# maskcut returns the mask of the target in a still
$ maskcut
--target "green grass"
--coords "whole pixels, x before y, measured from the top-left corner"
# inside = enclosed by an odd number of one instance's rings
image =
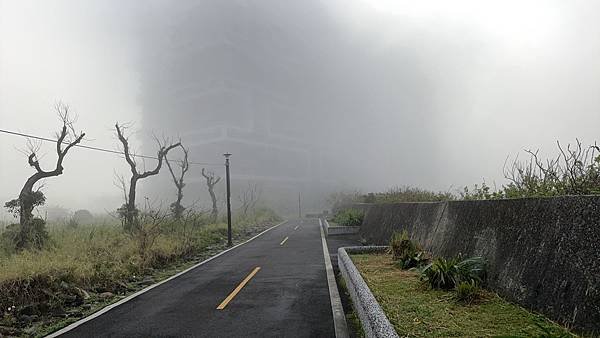
[[[352,338],[364,338],[365,336],[364,329],[363,329],[358,315],[352,306],[351,298],[349,293],[344,279],[338,274],[336,278],[337,283],[340,294],[341,299],[345,314],[348,329],[349,337]]]
[[[574,336],[562,327],[537,314],[532,313],[518,306],[508,302],[491,292],[484,291],[480,299],[472,304],[466,305],[456,301],[452,291],[430,290],[420,281],[418,272],[402,270],[394,266],[391,255],[374,255],[352,255],[352,259],[392,324],[400,336],[415,337],[532,337],[551,337]]]
[[[361,226],[364,218],[364,212],[361,210],[350,208],[348,209],[344,209],[339,211],[333,216],[332,221],[342,226]]]

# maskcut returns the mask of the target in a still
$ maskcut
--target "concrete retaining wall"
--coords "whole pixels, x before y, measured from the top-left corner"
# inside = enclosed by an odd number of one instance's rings
[[[323,219],[324,221],[324,225],[325,233],[327,236],[332,235],[336,235],[355,234],[359,233],[361,227],[357,226],[340,226],[336,225],[332,226],[327,220],[328,219]]]
[[[566,325],[588,332],[600,332],[600,198],[588,196],[569,196],[569,197],[479,201],[461,201],[426,203],[408,203],[369,205],[358,205],[367,211],[360,233],[369,243],[387,244],[392,232],[406,229],[412,238],[436,255],[449,257],[461,254],[468,256],[483,256],[489,261],[489,273],[488,282],[491,288],[507,299],[544,314]]]
[[[388,249],[386,246],[373,246],[369,247],[346,247],[338,249],[338,264],[342,278],[343,278],[353,303],[353,306],[357,313],[366,336],[380,338],[397,338],[398,336],[394,328],[381,308],[362,277],[350,258],[348,254],[352,254],[382,252]]]

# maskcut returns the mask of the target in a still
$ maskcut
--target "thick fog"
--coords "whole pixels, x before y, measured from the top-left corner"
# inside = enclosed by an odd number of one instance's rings
[[[578,138],[589,144],[597,140],[600,121],[600,1],[408,1],[386,0],[302,1],[0,1],[0,129],[52,138],[61,125],[52,107],[58,100],[67,103],[79,117],[75,128],[86,131],[85,145],[119,150],[114,131],[114,122],[133,122],[131,140],[141,154],[155,154],[151,134],[172,136],[191,146],[191,161],[214,164],[223,163],[222,152],[233,151],[234,184],[244,185],[247,181],[284,186],[264,193],[319,191],[312,198],[334,189],[382,190],[395,185],[411,185],[443,191],[481,182],[503,184],[502,167],[508,155],[515,156],[525,148],[542,149],[543,154],[554,155],[556,139],[568,144]],[[114,209],[121,204],[121,192],[113,185],[115,173],[129,175],[124,160],[115,155],[75,148],[66,156],[64,175],[43,182],[48,205],[59,205],[72,210],[84,208],[97,212]],[[25,138],[0,133],[0,201],[14,199],[32,170],[27,164]],[[174,193],[167,171],[142,183],[143,196],[170,201]],[[198,165],[189,179],[197,193],[190,193],[184,204],[203,194]],[[56,162],[52,144],[42,143],[42,167],[49,168]],[[221,166],[209,167],[223,176]]]

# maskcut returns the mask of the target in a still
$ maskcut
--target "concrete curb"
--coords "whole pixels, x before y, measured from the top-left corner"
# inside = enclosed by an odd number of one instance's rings
[[[325,229],[325,233],[327,236],[332,235],[357,234],[358,232],[359,234],[360,226],[331,226],[327,220],[328,219],[324,219]]]
[[[389,248],[386,246],[365,246],[363,247],[343,247],[338,249],[338,263],[341,275],[344,280],[353,303],[353,307],[357,312],[363,328],[367,337],[386,338],[399,337],[394,328],[388,319],[349,256],[349,254],[378,253],[383,252]]]
[[[289,221],[286,220],[265,230],[251,238],[245,241],[223,251],[174,275],[155,284],[151,285],[124,298],[101,309],[96,312],[46,336],[46,338],[52,338],[57,337],[65,333],[70,331],[83,324],[98,317],[116,307],[131,300],[140,295],[143,294],[160,285],[168,282],[172,280],[221,256],[241,246],[282,225]]]
[[[348,338],[349,336],[345,315],[338,289],[335,276],[332,265],[324,231],[324,227],[321,219],[319,219],[320,231],[327,278],[329,292],[335,331],[335,338]]]

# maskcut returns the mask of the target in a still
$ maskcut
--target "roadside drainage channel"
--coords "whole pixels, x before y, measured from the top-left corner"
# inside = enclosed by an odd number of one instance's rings
[[[349,294],[362,325],[364,331],[367,337],[387,338],[390,337],[399,337],[392,325],[381,308],[349,256],[351,254],[381,253],[389,248],[386,246],[358,246],[354,247],[342,247],[338,249],[338,264],[342,278],[344,279]]]
[[[360,226],[331,226],[328,221],[324,217],[324,229],[326,236],[335,235],[356,234],[360,231]]]

